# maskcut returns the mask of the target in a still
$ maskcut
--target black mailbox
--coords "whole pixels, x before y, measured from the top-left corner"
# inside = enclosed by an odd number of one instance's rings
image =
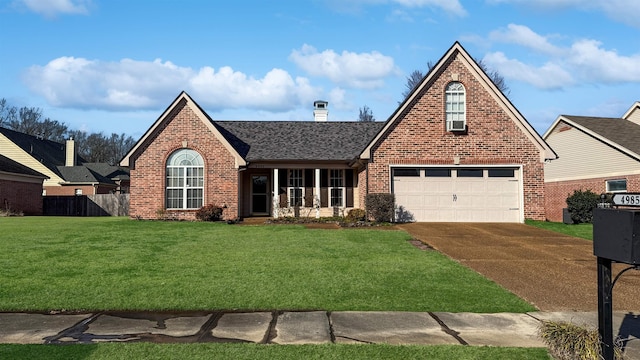
[[[593,238],[594,256],[634,265],[640,264],[640,210],[622,209],[611,209],[595,208],[593,214]]]

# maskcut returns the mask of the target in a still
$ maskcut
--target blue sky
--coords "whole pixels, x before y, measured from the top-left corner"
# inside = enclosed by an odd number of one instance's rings
[[[0,0],[0,96],[15,106],[41,107],[45,116],[65,123],[71,128],[92,132],[125,133],[138,139],[182,90],[186,90],[215,120],[312,120],[313,100],[329,100],[329,121],[357,120],[359,107],[369,106],[377,120],[386,120],[398,105],[409,74],[416,69],[426,72],[427,62],[435,62],[458,40],[473,57],[481,60],[504,77],[510,89],[509,98],[541,135],[560,114],[620,117],[640,96],[640,0],[331,0],[235,1],[27,0]]]

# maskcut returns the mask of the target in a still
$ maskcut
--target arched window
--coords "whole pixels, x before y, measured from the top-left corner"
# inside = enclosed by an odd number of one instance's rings
[[[166,176],[166,209],[197,209],[203,206],[204,180],[204,163],[200,154],[193,150],[187,149],[180,149],[171,154],[167,161]]]
[[[452,82],[447,85],[445,96],[446,130],[449,131],[466,131],[466,117],[465,94],[464,86],[459,82]]]

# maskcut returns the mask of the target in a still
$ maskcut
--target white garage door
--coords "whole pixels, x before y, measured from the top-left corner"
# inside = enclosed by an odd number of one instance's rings
[[[518,168],[408,168],[392,168],[392,183],[398,209],[397,216],[399,220],[403,220],[427,222],[520,222],[520,172]]]

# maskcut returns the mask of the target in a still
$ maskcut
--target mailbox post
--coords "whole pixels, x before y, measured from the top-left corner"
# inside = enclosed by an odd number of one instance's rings
[[[623,272],[632,268],[636,268],[640,262],[640,210],[632,209],[615,209],[595,208],[593,214],[593,240],[594,254],[597,258],[598,286],[598,323],[602,346],[602,355],[605,360],[614,360],[613,329],[612,320],[613,316],[612,291],[616,281]],[[614,199],[614,205],[640,206],[640,194],[615,194]],[[612,262],[618,262],[632,265],[633,266],[623,271],[612,281]],[[618,195],[624,195],[628,196],[615,199]],[[616,202],[616,200],[626,202],[622,203]]]

